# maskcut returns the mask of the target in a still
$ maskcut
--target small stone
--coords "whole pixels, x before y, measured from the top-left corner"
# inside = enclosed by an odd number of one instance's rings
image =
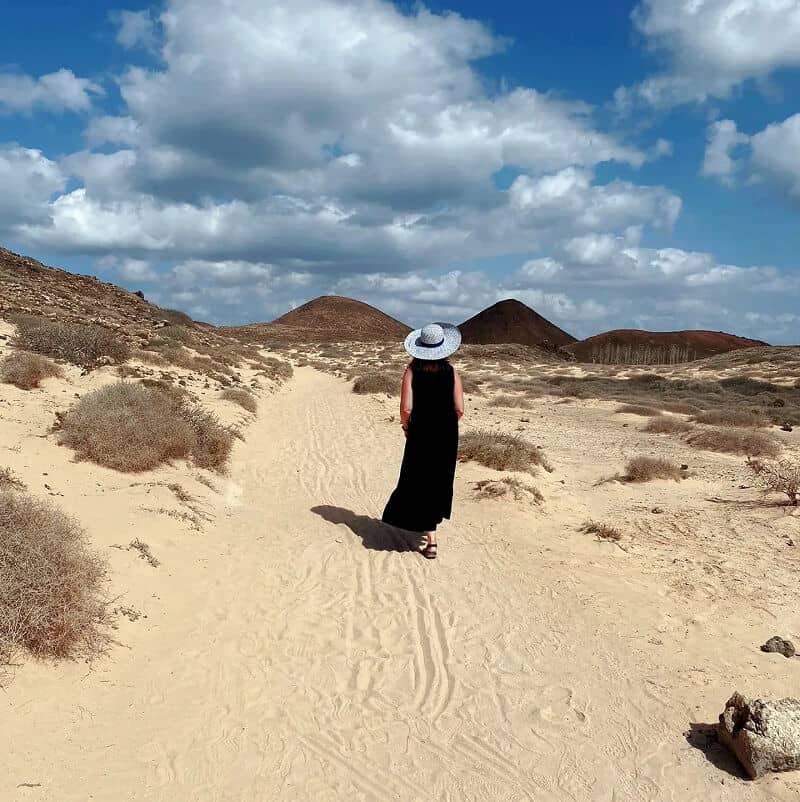
[[[654,514],[663,514],[664,512],[663,508],[657,506],[657,507],[652,508],[651,512]]]
[[[687,464],[683,464],[680,466],[680,470],[683,471],[688,471],[689,469],[689,465]]]
[[[788,423],[784,423],[782,427],[781,426],[781,430],[787,432],[792,432],[793,430],[793,426]]]
[[[787,541],[787,546],[795,546],[795,543],[793,539],[789,538]]]
[[[783,654],[786,658],[794,657],[796,653],[795,645],[790,641],[777,636],[773,636],[765,643],[760,648],[762,652]]]

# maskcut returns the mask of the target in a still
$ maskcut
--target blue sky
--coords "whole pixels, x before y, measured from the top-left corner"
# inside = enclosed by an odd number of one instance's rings
[[[620,327],[721,329],[781,343],[800,342],[797,281],[800,262],[800,0],[640,0],[636,2],[533,4],[434,0],[425,4],[362,0],[174,0],[162,4],[32,1],[5,10],[0,86],[0,243],[46,261],[140,289],[157,302],[221,324],[270,319],[316,295],[331,292],[358,297],[416,325],[435,318],[460,321],[502,297],[518,297],[577,336]]]

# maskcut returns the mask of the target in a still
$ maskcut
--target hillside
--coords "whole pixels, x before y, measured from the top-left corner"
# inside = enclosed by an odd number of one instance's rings
[[[578,361],[611,364],[669,364],[700,359],[741,349],[768,345],[763,342],[726,333],[699,330],[693,331],[653,332],[638,330],[615,330],[593,336],[567,346],[567,350],[573,354]]]
[[[258,323],[245,326],[231,327],[225,330],[249,339],[281,340],[315,342],[364,341],[397,341],[403,339],[411,330],[408,326],[363,302],[338,296],[322,296],[308,302],[280,317],[271,323]]]
[[[153,329],[162,326],[167,322],[192,325],[192,321],[181,313],[160,308],[134,293],[96,278],[77,274],[45,265],[31,258],[0,248],[0,318],[8,319],[16,315],[38,315],[65,322],[99,325],[114,330],[132,344],[150,338]]]
[[[515,343],[532,346],[543,347],[548,350],[554,350],[575,342],[575,338],[555,325],[521,302],[514,299],[508,299],[499,302],[480,312],[459,326],[464,342],[470,344],[482,344]]]

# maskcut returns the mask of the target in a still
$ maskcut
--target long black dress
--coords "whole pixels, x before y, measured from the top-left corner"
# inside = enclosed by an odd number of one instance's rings
[[[385,523],[414,532],[434,531],[444,518],[450,518],[452,508],[453,488],[458,446],[458,420],[454,404],[454,370],[448,362],[438,370],[431,371],[412,367],[413,408],[410,417],[399,481],[386,506],[382,519]]]

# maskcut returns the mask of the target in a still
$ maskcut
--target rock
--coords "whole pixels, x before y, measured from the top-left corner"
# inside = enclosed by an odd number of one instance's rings
[[[762,652],[771,652],[783,654],[786,658],[794,657],[796,653],[795,645],[790,641],[777,636],[773,636],[764,644],[760,648]]]
[[[650,511],[654,514],[663,514],[664,512],[663,508],[659,507],[655,507]]]
[[[726,704],[724,712],[720,715],[718,729],[720,739],[735,755],[751,778],[755,779],[767,773],[800,769],[800,700],[789,698],[773,701],[757,699],[749,700],[736,691]]]
[[[792,425],[788,423],[784,423],[782,427],[781,428],[782,431],[788,432],[792,432],[794,430],[793,429]]]

